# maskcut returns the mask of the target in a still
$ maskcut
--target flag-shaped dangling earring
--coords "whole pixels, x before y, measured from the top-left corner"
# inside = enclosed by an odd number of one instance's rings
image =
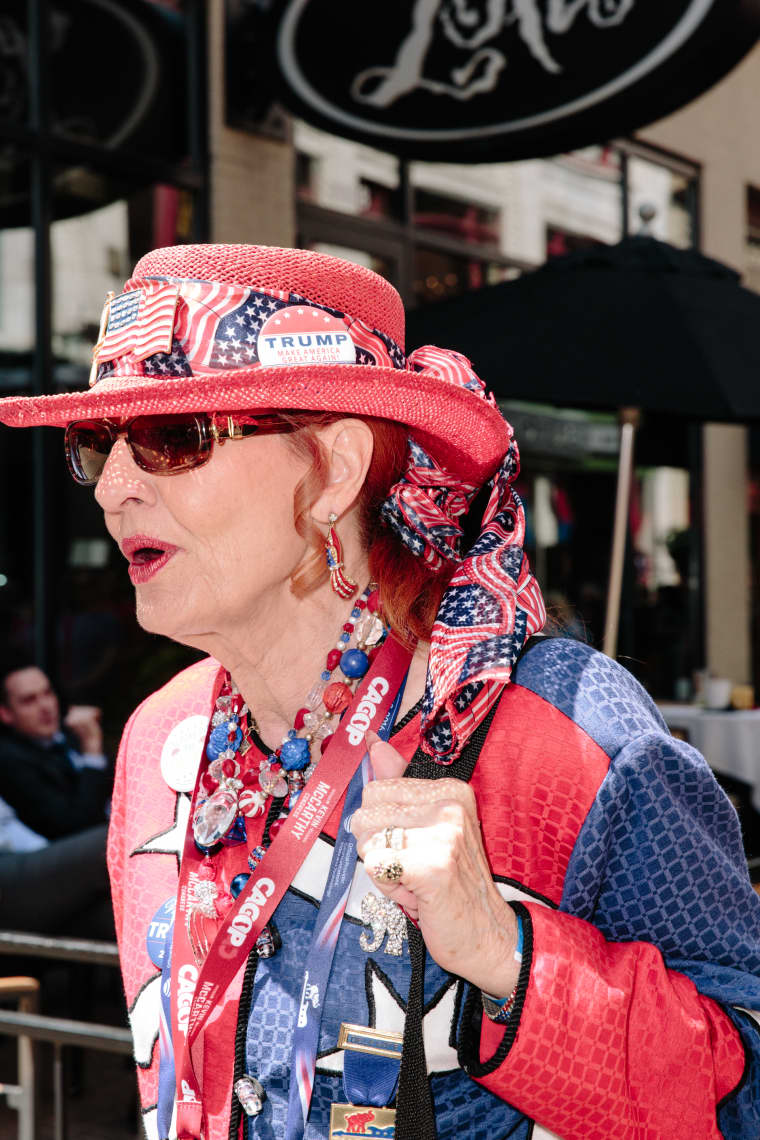
[[[356,592],[358,584],[343,572],[342,549],[335,527],[338,516],[331,512],[328,518],[329,528],[325,543],[325,550],[327,566],[330,573],[331,586],[334,592],[343,598],[349,598]]]

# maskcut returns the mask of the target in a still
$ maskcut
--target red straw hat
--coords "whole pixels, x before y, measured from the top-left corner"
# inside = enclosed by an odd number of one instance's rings
[[[371,415],[405,423],[415,438],[452,472],[479,483],[492,475],[510,444],[509,427],[463,356],[428,347],[404,358],[404,312],[400,296],[386,280],[362,266],[311,251],[247,245],[185,245],[154,250],[139,261],[122,294],[106,301],[88,391],[0,399],[0,421],[11,426],[65,425],[75,420],[98,418],[122,419],[144,414],[271,409],[324,410]]]

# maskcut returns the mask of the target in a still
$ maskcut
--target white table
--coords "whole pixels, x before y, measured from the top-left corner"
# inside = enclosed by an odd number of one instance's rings
[[[753,805],[760,812],[760,709],[725,711],[716,711],[688,704],[662,703],[657,706],[670,729],[685,729],[690,743],[702,753],[710,765],[718,772],[735,778],[750,786]]]

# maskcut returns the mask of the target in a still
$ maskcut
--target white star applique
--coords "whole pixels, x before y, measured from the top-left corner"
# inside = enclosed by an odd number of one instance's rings
[[[159,1031],[161,973],[155,973],[141,988],[128,1013],[129,1022],[134,1042],[134,1057],[138,1066],[145,1068],[150,1066]]]
[[[175,805],[174,822],[169,828],[149,838],[132,851],[130,855],[139,855],[155,853],[160,854],[174,854],[179,865],[182,856],[190,812],[190,799],[185,793],[177,793]]]

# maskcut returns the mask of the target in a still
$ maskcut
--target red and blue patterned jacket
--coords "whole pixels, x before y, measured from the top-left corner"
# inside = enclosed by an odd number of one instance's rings
[[[472,776],[487,854],[498,889],[524,917],[525,947],[518,1007],[506,1028],[482,1017],[478,992],[426,960],[423,1037],[439,1140],[494,1138],[586,1140],[757,1140],[760,1130],[760,901],[748,881],[737,818],[699,753],[671,738],[655,706],[628,672],[586,646],[550,638],[523,657],[503,694]],[[138,709],[126,727],[118,760],[109,849],[116,922],[148,1136],[156,1137],[157,1044],[160,974],[147,957],[145,937],[154,913],[176,891],[179,856],[189,813],[189,796],[222,672],[208,660],[179,675]],[[226,1140],[244,1127],[232,1089],[233,1073],[248,1072],[262,1080],[268,1095],[262,1115],[245,1121],[250,1139],[281,1137],[287,1100],[292,1030],[302,995],[304,961],[340,818],[336,811],[274,915],[282,946],[275,956],[242,970],[205,1034],[202,1079],[207,1140]],[[318,1066],[307,1140],[326,1136],[330,1102],[343,1099],[337,1033],[340,1020],[396,1030],[403,1026],[410,971],[408,947],[391,936],[395,916],[372,903],[373,883],[358,864],[324,1005]],[[410,759],[418,746],[419,716],[398,729],[392,743]],[[220,855],[224,882],[246,868],[246,847],[232,847]],[[255,844],[261,827],[252,827],[248,839]]]

